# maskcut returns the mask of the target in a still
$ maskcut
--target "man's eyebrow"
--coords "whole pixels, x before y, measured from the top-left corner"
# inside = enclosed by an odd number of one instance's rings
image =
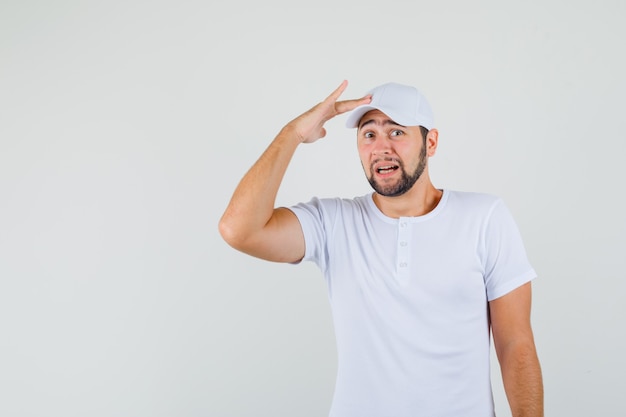
[[[362,123],[359,127],[359,129],[360,129],[369,124],[376,123],[374,124],[391,125],[402,127],[407,127],[399,124],[390,119],[386,119],[381,122],[383,123],[378,123],[375,119],[371,119]]]

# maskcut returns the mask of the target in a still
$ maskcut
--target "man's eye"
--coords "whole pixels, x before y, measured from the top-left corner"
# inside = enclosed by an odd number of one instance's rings
[[[398,129],[391,131],[390,136],[392,136],[393,137],[402,135],[404,133],[400,130],[396,130]]]
[[[365,138],[369,138],[368,139],[373,137],[374,136],[372,132],[366,132],[364,135]]]

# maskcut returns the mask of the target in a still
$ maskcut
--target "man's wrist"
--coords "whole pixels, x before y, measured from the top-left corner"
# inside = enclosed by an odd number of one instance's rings
[[[280,138],[284,140],[293,141],[295,145],[299,145],[305,141],[305,139],[291,123],[289,123],[283,127],[277,136],[277,139]]]

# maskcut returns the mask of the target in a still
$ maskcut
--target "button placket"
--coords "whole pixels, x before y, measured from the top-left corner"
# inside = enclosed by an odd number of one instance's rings
[[[405,219],[401,218],[398,224],[397,258],[396,261],[398,279],[402,282],[408,281],[409,271],[409,250],[410,228],[409,222]]]

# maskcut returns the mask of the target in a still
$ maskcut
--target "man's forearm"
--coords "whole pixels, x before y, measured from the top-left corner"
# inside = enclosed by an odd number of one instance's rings
[[[536,351],[533,343],[514,345],[508,347],[501,352],[500,357],[500,363],[504,386],[513,417],[544,417],[544,411],[542,373]]]
[[[347,85],[346,80],[325,99],[288,123],[280,132],[262,155],[244,176],[237,187],[219,223],[220,233],[230,245],[244,252],[264,259],[287,262],[294,262],[304,257],[304,239],[300,225],[294,214],[287,209],[275,208],[275,200],[281,183],[288,166],[299,144],[304,143],[312,143],[326,135],[324,124],[331,118],[371,101],[371,96],[353,100],[337,101]]]
[[[261,156],[243,177],[236,189],[222,217],[220,227],[223,232],[234,239],[263,228],[271,218],[274,210],[275,201],[282,179],[300,141],[288,126],[283,128]]]

